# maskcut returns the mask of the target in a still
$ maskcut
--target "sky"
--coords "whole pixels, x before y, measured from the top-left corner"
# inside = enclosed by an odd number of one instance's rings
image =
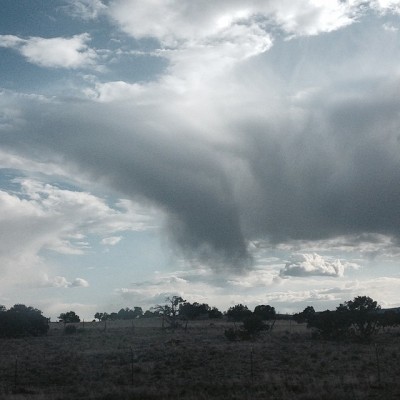
[[[54,320],[59,313],[74,310],[84,319],[92,319],[95,312],[112,312],[124,307],[148,309],[173,295],[225,309],[239,303],[248,305],[269,304],[282,314],[300,311],[311,304],[317,310],[331,309],[359,295],[369,295],[383,307],[400,307],[400,0],[218,0],[146,0],[2,0],[0,18],[0,303],[9,307],[18,302],[36,307]]]

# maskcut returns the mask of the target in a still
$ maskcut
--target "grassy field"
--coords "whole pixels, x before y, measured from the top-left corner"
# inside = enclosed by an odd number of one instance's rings
[[[273,331],[253,341],[241,342],[228,342],[223,331],[234,324],[224,321],[198,321],[189,323],[187,330],[163,331],[159,319],[140,320],[108,322],[105,330],[105,322],[77,324],[78,330],[75,334],[66,335],[62,324],[53,323],[47,337],[0,340],[0,399],[102,399],[106,400],[133,399],[313,399],[400,399],[400,332],[395,329],[379,334],[372,344],[329,342],[311,339],[311,332],[304,326],[288,321],[278,321]]]

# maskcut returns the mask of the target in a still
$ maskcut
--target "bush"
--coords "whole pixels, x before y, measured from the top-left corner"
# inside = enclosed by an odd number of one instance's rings
[[[257,305],[254,310],[254,314],[258,316],[263,320],[270,320],[275,319],[276,315],[276,312],[274,307],[267,305]]]
[[[240,304],[238,304],[228,309],[228,310],[226,314],[230,320],[237,321],[243,321],[253,313],[248,309],[248,307],[247,306]]]
[[[243,327],[244,331],[248,333],[251,337],[252,336],[259,334],[260,332],[268,330],[269,326],[265,324],[260,316],[256,315],[252,315],[248,317],[243,321]]]
[[[329,339],[334,340],[343,339],[349,337],[350,332],[349,329],[351,325],[351,321],[346,314],[335,311],[330,311],[328,310],[323,312],[317,313],[314,318],[310,319],[308,323],[308,327],[314,328],[317,332],[312,336],[317,337],[321,337],[325,339]]]
[[[46,334],[49,328],[48,319],[43,316],[41,311],[32,307],[28,307],[22,304],[18,304],[6,311],[3,309],[0,313],[0,336],[5,337],[37,336]]]
[[[365,296],[359,296],[352,300],[339,305],[335,311],[327,311],[319,313],[315,313],[313,317],[308,319],[308,326],[316,329],[318,335],[327,339],[336,339],[351,338],[366,341],[370,340],[373,335],[378,332],[381,327],[380,321],[381,319],[380,306],[370,298]]]
[[[383,328],[392,327],[400,325],[400,313],[392,310],[388,310],[379,316],[379,322],[378,320],[379,325]]]
[[[255,315],[250,315],[243,321],[243,325],[240,329],[228,328],[224,333],[226,338],[231,341],[242,340],[248,340],[255,337],[263,331],[269,330],[269,326],[265,324],[259,316]]]

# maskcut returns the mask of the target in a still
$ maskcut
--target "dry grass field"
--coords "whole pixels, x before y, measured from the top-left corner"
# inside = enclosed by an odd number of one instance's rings
[[[52,324],[49,334],[44,337],[19,339],[0,339],[0,399],[27,399],[47,400],[70,399],[96,399],[113,400],[138,399],[142,400],[171,399],[193,400],[198,399],[352,399],[400,399],[400,335],[397,329],[380,333],[373,344],[327,342],[313,339],[305,326],[279,320],[273,330],[252,341],[230,342],[224,337],[224,330],[233,324],[225,321],[198,321],[189,323],[187,330],[163,331],[159,319],[140,319],[142,320],[108,322],[106,331],[104,322],[79,324],[76,334],[65,335],[63,324]]]

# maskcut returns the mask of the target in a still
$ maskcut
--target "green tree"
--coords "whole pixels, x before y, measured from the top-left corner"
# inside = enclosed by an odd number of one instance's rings
[[[142,316],[143,315],[143,311],[141,307],[134,307],[134,309],[133,310],[127,307],[125,309],[123,308],[118,311],[117,316],[118,314],[118,319],[125,320],[129,320],[138,318]]]
[[[111,312],[111,313],[106,315],[106,319],[104,320],[108,320],[115,321],[118,319],[118,314],[115,312]]]
[[[104,316],[104,313],[96,312],[94,316],[95,319],[98,319],[98,321],[102,321]]]
[[[350,321],[351,329],[353,334],[361,339],[366,340],[370,339],[372,335],[378,332],[380,328],[379,322],[380,316],[379,312],[381,308],[373,299],[367,296],[357,296],[352,300],[340,305],[337,309],[337,312],[347,314]]]
[[[310,321],[309,319],[307,326],[315,330],[315,335],[324,339],[337,340],[348,338],[350,333],[351,320],[349,319],[349,315],[346,313],[341,313],[336,311],[332,311],[326,310],[326,311],[317,313]]]
[[[146,310],[143,315],[143,318],[150,318],[154,317],[159,316],[159,314],[150,310]]]
[[[315,311],[313,307],[311,306],[307,306],[302,312],[294,314],[293,317],[293,318],[297,323],[301,323],[308,322],[315,316]]]
[[[43,316],[41,311],[35,308],[21,304],[17,304],[8,310],[2,308],[0,312],[0,336],[7,337],[30,336],[37,336],[47,334],[49,327],[49,319]]]
[[[58,318],[59,320],[65,323],[75,323],[80,322],[80,317],[73,311],[68,311],[70,312],[62,313],[58,316]]]
[[[212,307],[208,312],[208,315],[210,319],[219,319],[223,317],[223,313],[216,307]]]
[[[365,296],[359,296],[351,300],[339,305],[335,311],[327,311],[320,313],[316,313],[312,318],[308,320],[308,326],[312,328],[316,329],[318,335],[328,339],[333,339],[354,338],[365,341],[370,340],[373,335],[378,332],[381,327],[380,321],[381,319],[380,306],[372,298]]]
[[[210,309],[209,305],[204,303],[202,304],[195,302],[192,304],[188,302],[185,302],[180,304],[179,309],[179,315],[190,320],[193,320],[202,316],[208,316],[208,311],[209,313]]]
[[[263,320],[271,320],[275,319],[276,315],[276,313],[275,308],[269,305],[257,305],[254,310],[254,314],[261,318]]]
[[[235,321],[242,321],[246,318],[250,316],[252,313],[248,308],[248,307],[242,304],[238,304],[234,306],[229,308],[226,313],[228,319]]]

